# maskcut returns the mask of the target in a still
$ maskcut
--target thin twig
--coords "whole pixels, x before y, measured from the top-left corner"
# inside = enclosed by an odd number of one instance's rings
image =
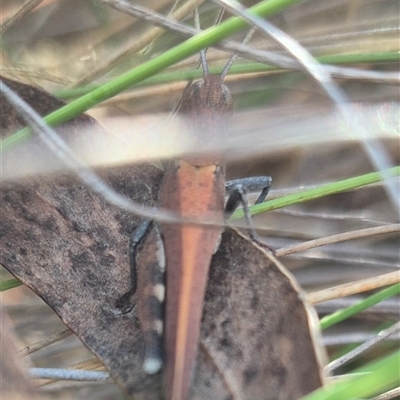
[[[37,351],[42,349],[49,345],[57,342],[73,334],[72,330],[68,329],[66,329],[62,331],[50,336],[49,337],[30,345],[20,350],[19,350],[17,354],[21,357],[24,357]]]
[[[303,251],[322,246],[349,240],[365,237],[381,234],[397,232],[400,232],[400,224],[391,224],[391,225],[362,229],[333,235],[313,240],[308,241],[276,250],[276,256],[281,257],[298,252]]]
[[[395,399],[400,397],[400,387],[398,387],[396,388],[391,390],[375,397],[374,397],[369,400],[388,400]]]
[[[400,332],[400,322],[397,322],[389,328],[384,330],[380,332],[375,336],[361,345],[350,351],[341,357],[328,364],[325,368],[326,373],[331,373],[340,367],[349,362],[359,355],[363,353],[369,349],[373,346],[394,334]]]
[[[396,271],[385,274],[351,283],[341,285],[319,291],[311,293],[306,296],[309,303],[314,304],[333,299],[348,296],[362,292],[363,292],[386,286],[400,282],[400,271]]]
[[[102,371],[105,368],[101,361],[97,358],[93,358],[91,359],[82,361],[82,362],[77,363],[73,364],[66,368],[68,370],[88,370],[93,371],[101,369]],[[46,386],[53,383],[57,381],[57,379],[47,379],[45,380],[41,380],[41,381],[37,386],[41,387]]]
[[[56,368],[30,368],[28,371],[31,376],[35,379],[48,379],[63,380],[86,381],[105,381],[110,379],[110,373],[103,371],[72,370]]]
[[[322,339],[323,345],[327,348],[332,347],[336,348],[340,346],[340,347],[352,345],[358,345],[365,342],[373,339],[376,335],[370,332],[351,332],[345,331],[347,332],[328,334],[324,334]],[[396,337],[387,339],[389,340],[393,340],[394,342],[398,342],[398,337]]]
[[[335,382],[343,380],[347,380],[349,379],[361,377],[366,375],[370,373],[366,372],[362,372],[360,373],[351,373],[343,375],[337,375],[328,377],[328,381],[331,382]]]

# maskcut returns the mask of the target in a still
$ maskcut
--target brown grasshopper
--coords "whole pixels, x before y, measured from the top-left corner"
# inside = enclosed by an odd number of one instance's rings
[[[150,374],[157,373],[165,362],[165,385],[168,399],[182,400],[187,398],[197,349],[204,296],[211,259],[219,244],[222,227],[207,227],[183,224],[163,224],[151,230],[152,221],[145,221],[132,236],[130,250],[132,285],[130,291],[117,302],[118,307],[126,309],[126,297],[131,295],[138,287],[138,309],[144,335],[144,370]],[[257,177],[225,182],[225,171],[223,155],[216,151],[208,154],[192,154],[170,162],[166,170],[159,196],[159,206],[178,213],[185,218],[199,218],[210,219],[218,215],[218,222],[222,225],[225,218],[229,217],[241,202],[250,223],[245,190],[263,189],[256,203],[264,201],[272,181],[270,177]],[[179,111],[189,132],[199,141],[226,141],[226,125],[232,114],[232,100],[229,90],[223,83],[229,63],[220,76],[210,75],[203,61],[203,79],[192,84],[184,95]],[[140,272],[136,284],[136,250],[142,245],[148,259],[148,270]],[[231,193],[224,208],[225,190]],[[161,349],[164,334],[164,357]],[[164,296],[167,302],[163,311]],[[164,268],[166,277],[164,286]]]

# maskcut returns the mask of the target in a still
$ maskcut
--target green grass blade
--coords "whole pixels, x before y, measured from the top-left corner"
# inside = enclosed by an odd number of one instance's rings
[[[338,323],[378,303],[386,299],[394,296],[400,293],[400,283],[398,283],[382,290],[372,295],[353,305],[341,310],[339,310],[330,315],[323,317],[320,321],[320,325],[321,329],[325,329]]]
[[[353,372],[363,375],[351,377],[317,390],[301,399],[302,400],[344,400],[368,398],[390,389],[398,384],[400,376],[400,352],[397,351],[388,356],[384,357]]]
[[[15,279],[7,279],[9,280],[0,281],[0,292],[4,292],[5,291],[22,285],[22,284],[19,280]]]

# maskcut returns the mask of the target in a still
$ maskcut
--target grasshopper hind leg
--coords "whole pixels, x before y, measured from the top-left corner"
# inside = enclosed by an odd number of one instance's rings
[[[129,249],[130,269],[130,287],[128,291],[116,301],[116,306],[119,314],[125,314],[131,311],[134,306],[134,293],[137,299],[136,304],[138,311],[140,323],[142,331],[144,355],[143,369],[148,374],[155,374],[161,369],[163,364],[162,343],[164,328],[163,324],[164,316],[165,278],[165,259],[164,248],[159,229],[151,220],[146,220],[135,230],[130,239]]]
[[[140,251],[147,237],[151,230],[153,223],[151,220],[144,220],[141,224],[133,233],[130,238],[129,245],[129,255],[130,277],[130,286],[127,292],[119,298],[116,302],[116,307],[119,314],[124,314],[129,313],[133,309],[134,305],[133,300],[133,296],[136,292],[137,288],[137,275],[136,256]]]
[[[163,362],[162,346],[164,329],[165,268],[165,257],[164,248],[160,232],[157,226],[154,225],[144,241],[143,246],[140,252],[137,256],[137,281],[138,301],[137,301],[139,317],[143,333],[144,349],[144,361],[143,365],[144,371],[148,374],[155,374],[162,368]]]

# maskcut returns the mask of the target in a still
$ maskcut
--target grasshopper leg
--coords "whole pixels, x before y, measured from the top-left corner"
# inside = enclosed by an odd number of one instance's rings
[[[225,218],[228,219],[233,213],[237,207],[241,204],[244,212],[246,223],[248,227],[248,232],[250,239],[259,245],[272,251],[274,251],[259,238],[255,230],[249,209],[249,204],[247,196],[247,192],[253,192],[257,190],[262,190],[255,204],[259,204],[264,201],[268,193],[272,183],[272,178],[268,176],[261,176],[259,177],[254,177],[244,178],[228,181],[226,182],[225,187],[229,194],[228,199],[225,206],[224,213]]]

